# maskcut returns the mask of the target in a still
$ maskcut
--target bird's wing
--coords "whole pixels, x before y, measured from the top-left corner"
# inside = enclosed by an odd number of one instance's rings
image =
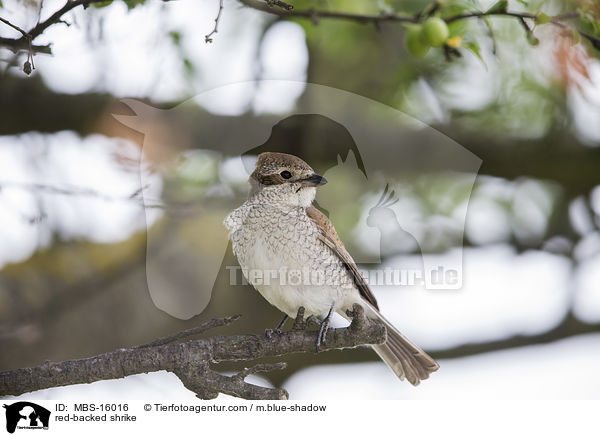
[[[366,281],[358,269],[353,259],[346,249],[338,235],[333,225],[327,217],[314,206],[310,206],[306,210],[308,217],[312,219],[320,230],[320,239],[339,259],[350,273],[356,286],[360,292],[361,296],[373,306],[378,309],[378,305],[376,300]]]

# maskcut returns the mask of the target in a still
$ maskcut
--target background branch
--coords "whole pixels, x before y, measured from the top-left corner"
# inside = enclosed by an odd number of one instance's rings
[[[10,50],[14,53],[21,51],[25,51],[29,50],[29,42],[25,39],[15,39],[0,37],[0,47],[6,48]],[[35,53],[51,54],[52,53],[50,44],[42,45],[36,45],[32,44],[31,47],[32,51]]]
[[[205,42],[208,43],[214,42],[212,41],[214,40],[210,37],[214,34],[218,33],[218,28],[219,22],[222,12],[224,8],[223,4],[223,0],[219,0],[219,9],[217,15],[215,19],[215,24],[213,30],[205,36]]]
[[[416,15],[401,15],[386,12],[378,15],[366,14],[359,14],[313,9],[303,10],[274,8],[265,3],[258,0],[238,0],[241,4],[266,13],[274,14],[283,19],[294,18],[306,18],[311,20],[316,26],[322,18],[347,20],[362,23],[372,23],[377,26],[386,22],[420,23],[428,14],[420,13]],[[526,27],[525,19],[537,21],[540,16],[530,13],[491,9],[487,11],[478,11],[458,14],[442,18],[447,24],[464,19],[476,18],[480,19],[493,16],[500,16],[518,19]],[[551,23],[560,27],[569,27],[562,22],[580,17],[577,11],[549,17]],[[600,39],[575,27],[571,28],[589,41],[596,49],[600,50]],[[529,33],[533,32],[527,27]]]
[[[423,13],[412,15],[401,15],[387,12],[376,15],[372,14],[358,14],[334,11],[310,9],[302,10],[296,10],[291,4],[277,0],[237,0],[243,5],[263,12],[276,15],[282,19],[293,18],[309,18],[313,23],[318,24],[320,19],[337,19],[348,20],[363,23],[372,23],[377,26],[385,22],[419,23],[424,17]],[[0,17],[0,21],[20,32],[23,36],[17,39],[5,38],[0,38],[0,45],[9,48],[14,51],[23,50],[29,50],[42,53],[52,53],[49,46],[30,46],[31,41],[38,37],[48,28],[53,25],[65,22],[62,18],[65,14],[80,6],[88,7],[90,4],[103,2],[106,0],[68,0],[65,4],[44,21],[38,22],[31,30],[26,31]],[[443,19],[448,23],[464,19],[475,18],[483,18],[491,16],[502,16],[516,18],[520,20],[528,19],[537,20],[538,16],[531,13],[514,12],[505,10],[497,10],[493,9],[486,11],[480,11],[457,14]],[[579,13],[574,12],[550,17],[553,24],[565,27],[562,21],[579,17]],[[218,32],[218,26],[223,8],[223,0],[219,0],[219,10],[215,20],[215,25],[212,31],[205,36],[205,42],[212,42],[212,36]],[[574,27],[573,30],[577,32],[592,43],[595,48],[600,49],[600,40],[594,36],[584,32]]]
[[[245,382],[245,377],[251,374],[285,368],[285,364],[260,364],[243,370],[229,377],[210,369],[210,363],[245,360],[246,361],[295,353],[314,352],[318,332],[293,330],[268,338],[263,334],[232,336],[217,336],[180,343],[122,349],[88,358],[54,363],[49,361],[40,366],[0,372],[0,396],[17,395],[37,390],[60,386],[122,378],[130,375],[165,370],[176,374],[187,388],[193,391],[200,398],[206,399],[215,398],[220,392],[247,399],[285,399],[289,397],[285,390],[277,388],[265,388]],[[365,322],[361,311],[355,309],[356,315],[350,327],[330,330],[319,351],[348,348],[366,344],[379,344],[384,342],[386,337],[385,326],[374,322]],[[231,317],[213,321],[202,327],[204,329],[229,323],[238,318]]]
[[[27,32],[24,31],[24,30],[17,26],[13,24],[7,20],[1,17],[0,18],[0,22],[1,22],[16,30],[22,34],[23,36],[27,36]]]

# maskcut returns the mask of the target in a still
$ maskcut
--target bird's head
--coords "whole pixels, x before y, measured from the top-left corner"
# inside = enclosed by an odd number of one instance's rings
[[[301,159],[293,155],[273,152],[267,152],[259,154],[256,167],[249,180],[251,187],[250,196],[262,195],[271,200],[291,206],[309,207],[316,195],[316,187],[324,185],[327,181],[324,177],[317,175],[311,167]]]

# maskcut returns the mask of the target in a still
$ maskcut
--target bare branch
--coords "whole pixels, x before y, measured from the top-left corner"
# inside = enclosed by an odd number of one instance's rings
[[[266,0],[266,3],[258,0],[238,0],[241,4],[260,11],[276,15],[281,19],[302,18],[310,19],[317,26],[321,19],[337,19],[353,21],[360,23],[373,23],[378,29],[381,24],[387,22],[394,22],[417,23],[429,14],[421,13],[413,16],[388,13],[383,13],[379,15],[365,14],[359,14],[322,10],[310,9],[306,10],[280,9],[269,7],[273,2]],[[492,11],[471,12],[458,14],[444,18],[445,23],[450,23],[464,19],[479,18],[483,18],[495,16],[501,16],[513,18],[517,18],[528,30],[528,37],[533,40],[531,31],[524,20],[529,19],[536,21],[538,19],[538,15],[532,13],[505,11],[500,10]],[[550,17],[550,22],[555,25],[566,27],[563,22],[569,20],[577,18],[581,15],[577,12],[570,12]],[[600,38],[584,32],[576,28],[572,28],[591,43],[596,49],[600,50]]]
[[[145,201],[139,197],[143,194],[144,187],[140,188],[130,195],[122,197],[111,196],[90,188],[82,188],[74,186],[57,186],[38,183],[25,183],[4,181],[0,183],[0,192],[4,189],[10,188],[54,195],[77,196],[89,197],[108,202],[135,202],[147,209],[165,209],[169,207],[175,208],[175,206],[186,206],[182,203],[172,204],[167,205],[157,201]]]
[[[0,396],[21,394],[37,390],[60,386],[122,378],[130,375],[165,370],[176,374],[185,386],[202,398],[215,398],[219,392],[247,399],[283,399],[289,397],[284,389],[261,387],[245,382],[245,377],[251,374],[285,368],[285,364],[259,364],[231,376],[220,374],[209,367],[211,363],[242,360],[246,361],[301,352],[314,352],[318,332],[293,330],[267,339],[266,335],[216,336],[180,343],[122,349],[88,358],[55,363],[49,362],[37,367],[18,369],[0,372]],[[386,329],[381,323],[363,321],[362,328],[356,328],[362,324],[353,324],[349,327],[329,330],[325,344],[321,345],[319,352],[335,349],[350,348],[366,344],[380,344],[386,340]],[[221,320],[215,324],[225,325],[236,318],[232,317]],[[198,328],[205,330],[215,325],[214,320]]]
[[[80,6],[87,8],[90,4],[103,2],[107,0],[67,0],[65,4],[44,21],[38,21],[36,25],[28,32],[15,26],[3,19],[1,19],[4,23],[9,25],[19,31],[23,35],[20,39],[0,38],[0,46],[8,47],[13,50],[29,50],[31,41],[38,37],[48,28],[53,25],[66,22],[61,18],[68,12]],[[50,46],[31,46],[32,50],[36,52],[51,54]]]
[[[264,2],[257,0],[237,0],[242,4],[257,10],[277,15],[282,18],[307,18],[317,22],[322,18],[329,19],[338,19],[354,21],[361,23],[369,23],[380,24],[386,22],[408,22],[417,23],[424,17],[419,14],[414,16],[410,15],[402,15],[390,13],[384,13],[379,15],[365,14],[359,14],[331,11],[311,9],[307,10],[277,9],[269,7],[269,1]],[[537,15],[530,13],[522,13],[507,11],[481,11],[458,14],[443,19],[448,23],[464,19],[475,18],[479,18],[491,16],[501,16],[532,19],[537,19]],[[561,21],[579,17],[578,13],[575,12],[558,15],[552,18],[553,22]]]
[[[249,375],[255,374],[261,372],[268,372],[274,370],[280,369],[284,369],[287,365],[283,362],[279,363],[269,364],[258,364],[253,366],[249,368],[246,368],[238,373],[234,376],[242,380]]]
[[[423,19],[423,14],[411,15],[401,15],[386,12],[378,15],[368,14],[357,14],[342,12],[311,9],[305,10],[295,10],[292,4],[279,0],[237,0],[244,5],[263,12],[276,15],[281,18],[303,18],[310,19],[314,24],[318,24],[322,18],[329,19],[338,19],[349,20],[361,23],[372,23],[378,27],[385,22],[398,22],[417,23]],[[106,0],[68,0],[63,6],[44,21],[37,23],[28,33],[4,19],[0,18],[1,21],[19,31],[22,35],[20,39],[0,38],[0,45],[10,48],[14,51],[21,50],[28,50],[32,52],[50,53],[50,46],[30,46],[31,42],[52,25],[66,22],[61,18],[66,13],[79,6],[86,7],[94,3],[101,2]],[[492,11],[464,13],[445,18],[446,22],[450,23],[454,21],[471,18],[480,18],[492,16],[500,16],[537,20],[537,15],[533,14],[498,10]],[[213,42],[211,36],[218,32],[218,26],[223,8],[223,0],[219,0],[219,9],[213,30],[204,37],[206,42]],[[556,25],[565,20],[579,17],[577,11],[551,17],[551,22]],[[574,29],[598,48],[599,42],[596,37]]]
[[[161,338],[149,343],[135,347],[136,348],[143,348],[154,347],[171,343],[200,334],[210,329],[227,325],[239,319],[242,315],[237,314],[232,316],[224,318],[215,318],[197,327],[186,330]]]
[[[299,10],[283,8],[274,8],[269,6],[269,4],[258,0],[237,0],[244,5],[260,11],[272,14],[277,15],[281,18],[307,18],[317,23],[321,18],[350,20],[362,23],[402,22],[417,22],[418,18],[414,16],[405,16],[393,14],[370,15],[366,14],[359,14],[331,11],[324,11],[312,9],[308,10]]]
[[[15,39],[0,37],[0,47],[6,48],[10,50],[14,53],[21,51],[28,51],[30,48],[29,41],[26,39]],[[36,45],[32,44],[31,49],[36,53],[51,54],[51,44],[43,45]]]
[[[577,30],[580,35],[588,40],[593,45],[595,49],[600,50],[600,38],[599,38],[588,33],[584,32],[580,30]]]
[[[1,17],[0,18],[0,22],[2,22],[21,33],[24,37],[27,37],[28,34],[24,30],[17,26],[11,23],[7,20]]]
[[[211,37],[212,35],[217,33],[218,31],[218,26],[221,15],[224,8],[223,4],[223,0],[219,0],[219,9],[217,15],[215,19],[215,24],[214,28],[209,34],[205,35],[205,42],[207,43],[211,43],[214,41]]]
[[[275,6],[281,8],[285,10],[290,11],[294,9],[293,5],[280,0],[265,0],[268,6],[273,7],[271,6]]]

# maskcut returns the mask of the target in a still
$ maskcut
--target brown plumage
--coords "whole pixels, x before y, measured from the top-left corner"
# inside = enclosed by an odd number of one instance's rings
[[[334,252],[350,273],[361,296],[366,301],[368,308],[367,313],[373,314],[386,325],[388,338],[386,343],[372,347],[398,377],[407,379],[413,385],[418,385],[420,380],[427,379],[430,373],[435,371],[440,367],[432,358],[398,331],[391,323],[380,314],[376,299],[352,258],[345,248],[334,227],[327,217],[314,206],[310,206],[307,210],[307,214],[317,225],[321,232],[323,243]]]

